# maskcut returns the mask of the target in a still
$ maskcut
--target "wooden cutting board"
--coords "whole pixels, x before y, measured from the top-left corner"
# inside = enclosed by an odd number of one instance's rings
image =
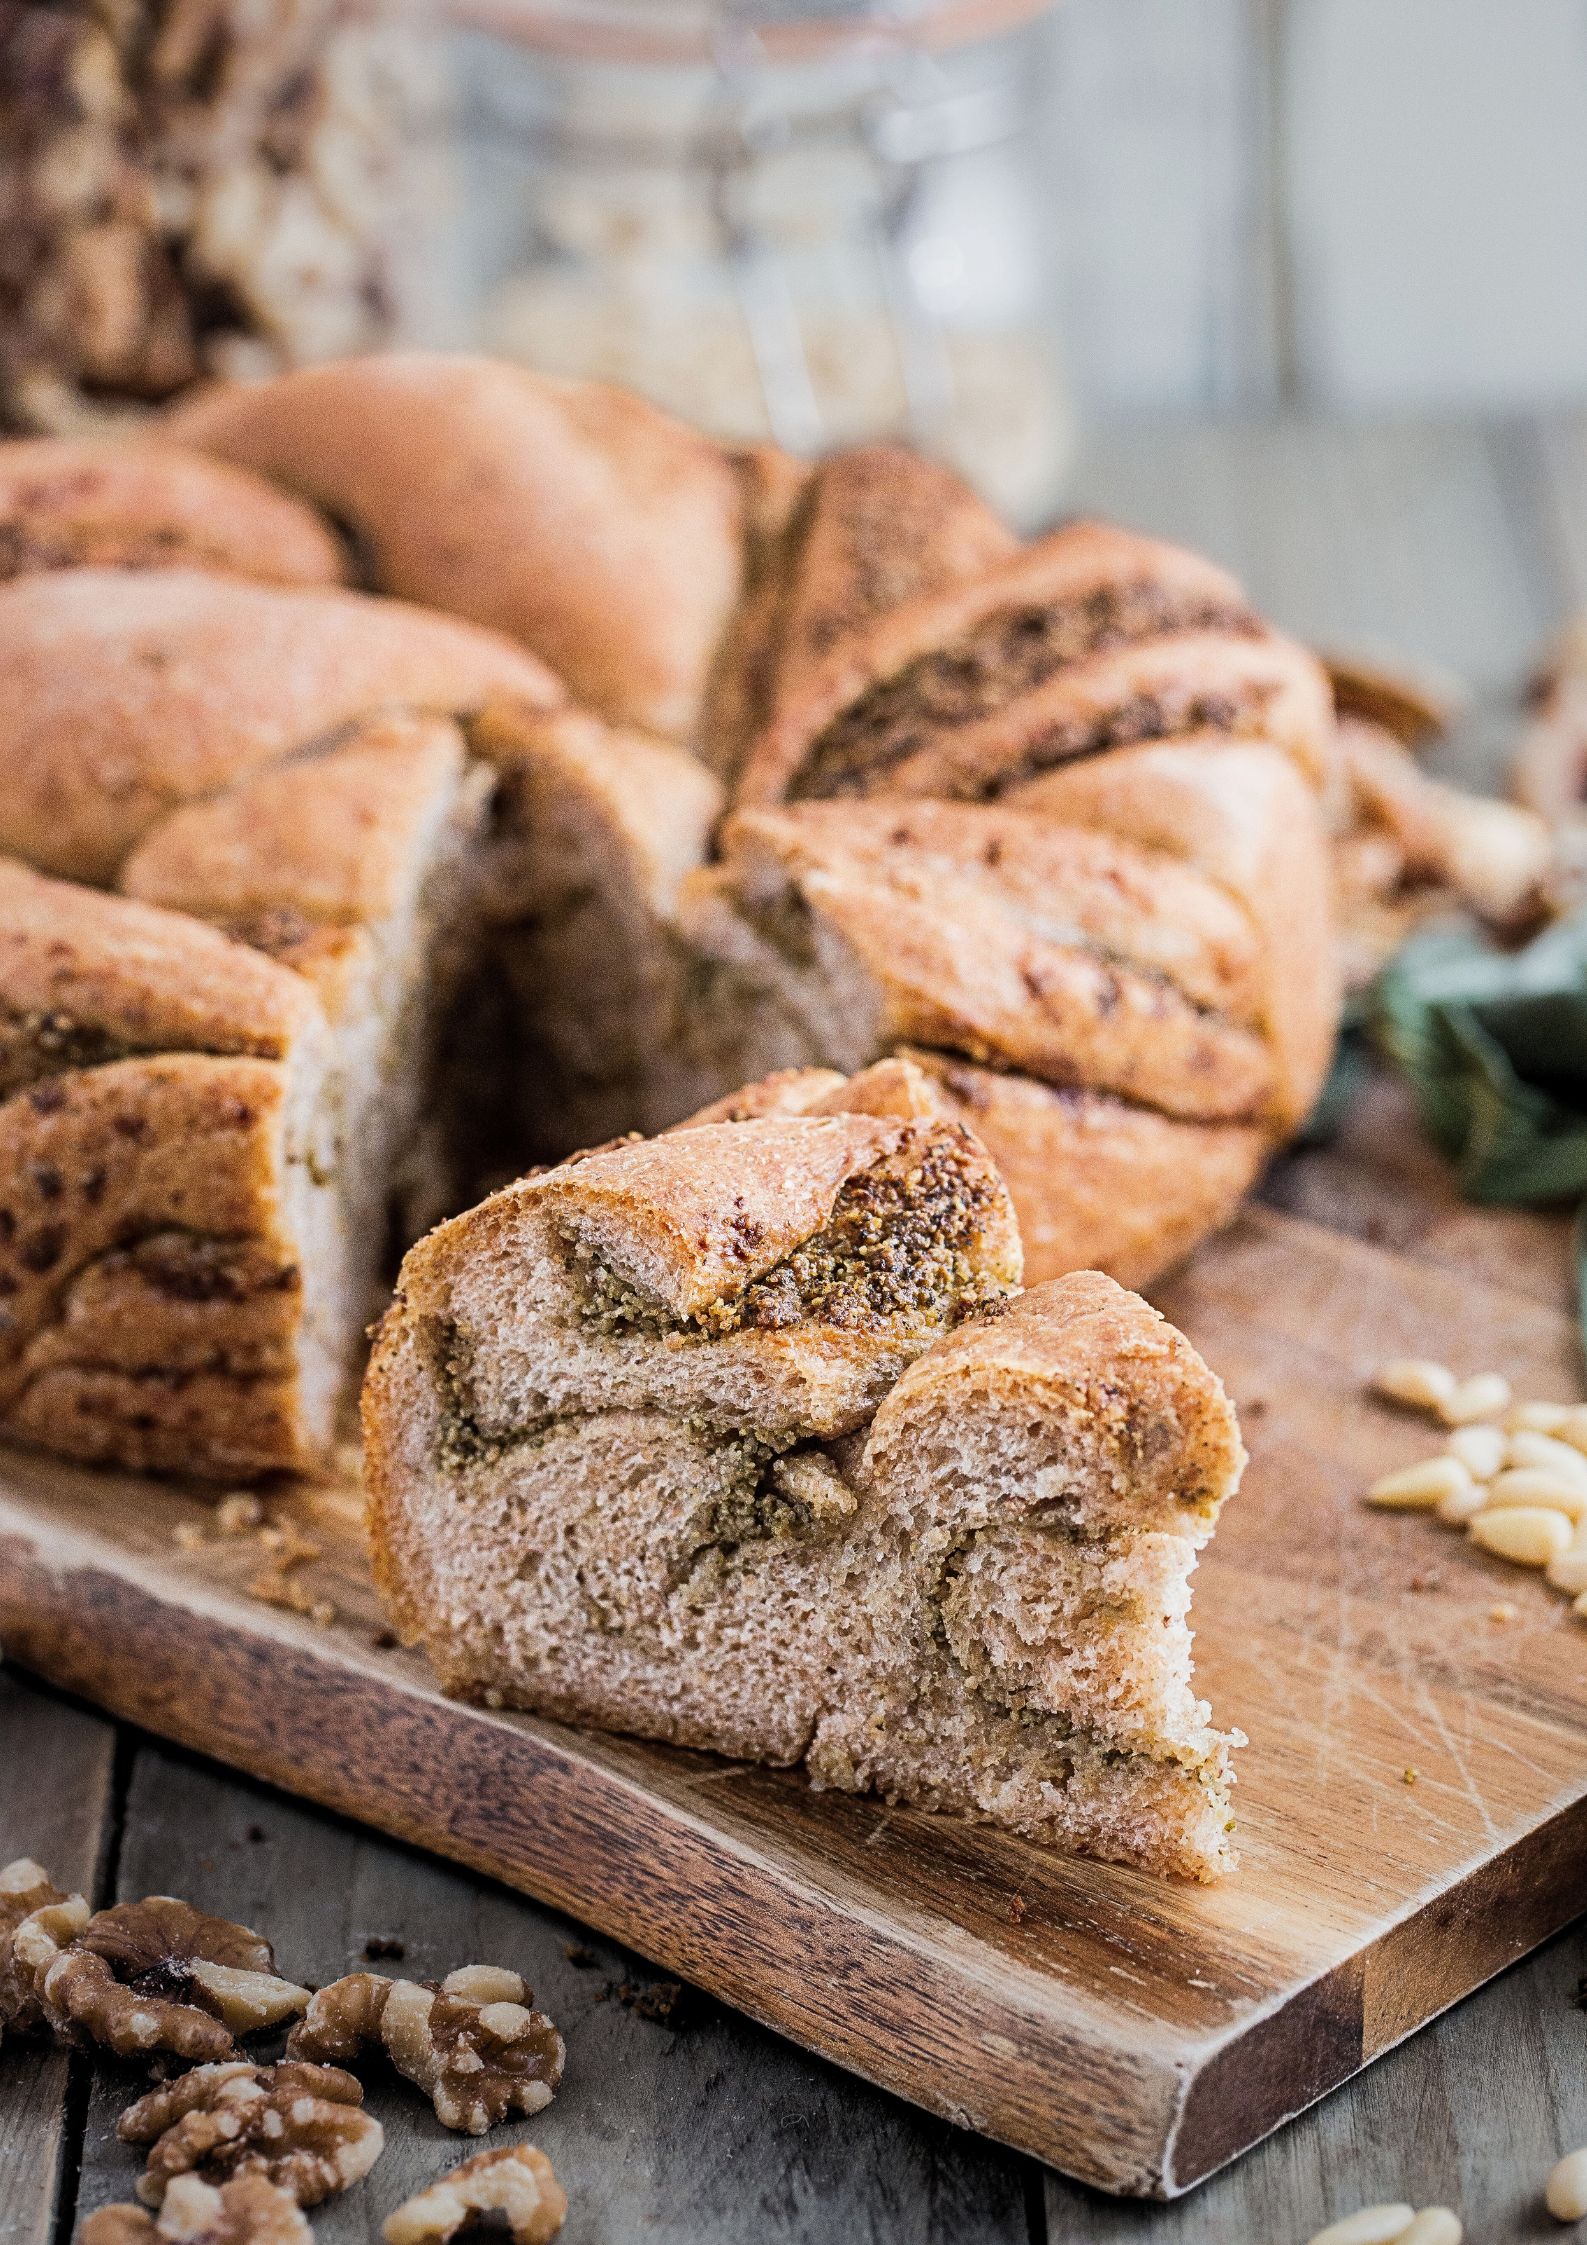
[[[1522,1261],[1507,1282],[1501,1245],[1525,1219],[1488,1218],[1496,1277],[1480,1280],[1427,1221],[1390,1250],[1273,1210],[1253,1210],[1160,1298],[1225,1377],[1240,1406],[1254,1462],[1196,1578],[1197,1674],[1221,1721],[1246,1730],[1237,1800],[1242,1868],[1213,1890],[1051,1856],[1009,1836],[806,1788],[799,1778],[450,1703],[381,1628],[350,1488],[272,1497],[322,1549],[301,1578],[337,1615],[318,1622],[248,1594],[263,1555],[247,1537],[187,1548],[177,1529],[206,1522],[206,1506],[170,1489],[9,1454],[0,1459],[0,1638],[9,1657],[159,1733],[500,1878],[601,1928],[807,2046],[922,2104],[1115,2192],[1180,2193],[1587,1907],[1587,1632],[1558,1594],[1421,1517],[1369,1512],[1358,1499],[1369,1477],[1430,1447],[1427,1428],[1363,1397],[1362,1378],[1388,1353],[1425,1352],[1509,1372],[1523,1394],[1577,1393],[1575,1334]],[[1388,1229],[1411,1203],[1389,1194],[1371,1222]]]

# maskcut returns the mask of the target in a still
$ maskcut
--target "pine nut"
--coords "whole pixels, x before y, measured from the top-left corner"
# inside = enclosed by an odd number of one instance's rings
[[[1587,2215],[1587,2148],[1581,2148],[1561,2158],[1550,2172],[1545,2187],[1545,2203],[1550,2214],[1562,2222],[1575,2222]]]
[[[1587,1495],[1587,1456],[1573,1446],[1542,1433],[1522,1431],[1509,1437],[1506,1446],[1507,1463],[1515,1467],[1534,1468],[1550,1472]]]
[[[1573,1602],[1573,1612],[1587,1622],[1587,1593],[1582,1593]]]
[[[1447,1453],[1461,1460],[1476,1481],[1489,1481],[1502,1469],[1508,1458],[1508,1439],[1500,1428],[1486,1423],[1475,1423],[1453,1430],[1446,1444]]]
[[[1449,2208],[1431,2207],[1420,2211],[1407,2229],[1401,2233],[1395,2245],[1462,2245],[1464,2230],[1460,2219]]]
[[[1503,1420],[1507,1432],[1534,1431],[1554,1436],[1570,1416],[1574,1407],[1563,1404],[1540,1401],[1521,1401],[1512,1404]]]
[[[1435,1507],[1437,1519],[1445,1525],[1465,1526],[1475,1515],[1489,1508],[1489,1494],[1487,1486],[1474,1481],[1464,1488],[1454,1490]]]
[[[1376,1506],[1395,1509],[1430,1509],[1457,1491],[1472,1488],[1472,1477],[1460,1460],[1452,1456],[1436,1455],[1382,1476],[1367,1490],[1367,1501]]]
[[[1543,1506],[1562,1513],[1574,1523],[1587,1514],[1587,1494],[1548,1470],[1516,1466],[1501,1472],[1487,1488],[1489,1508]]]
[[[1456,1426],[1478,1421],[1495,1419],[1507,1409],[1511,1400],[1510,1382],[1497,1372],[1475,1375],[1457,1384],[1454,1391],[1436,1407],[1447,1425]]]
[[[1587,1453],[1587,1406],[1577,1406],[1572,1409],[1556,1428],[1550,1430],[1559,1439],[1582,1451]]]
[[[1542,1567],[1565,1551],[1570,1544],[1571,1524],[1564,1514],[1554,1509],[1537,1506],[1491,1507],[1471,1520],[1467,1533],[1482,1548],[1524,1566]]]
[[[1333,2223],[1313,2236],[1308,2245],[1396,2245],[1414,2217],[1414,2209],[1407,2204],[1395,2203],[1366,2208]]]
[[[1547,1564],[1547,1578],[1552,1586],[1574,1597],[1587,1592],[1587,1552],[1573,1546]]]
[[[1373,1377],[1372,1386],[1381,1396],[1417,1408],[1438,1411],[1456,1391],[1459,1384],[1454,1373],[1442,1364],[1426,1359],[1399,1358],[1383,1363]]]

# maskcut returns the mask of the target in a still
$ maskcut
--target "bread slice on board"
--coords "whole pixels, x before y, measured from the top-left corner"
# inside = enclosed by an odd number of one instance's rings
[[[1005,1192],[975,1140],[956,1125],[913,1118],[906,1070],[868,1087],[880,1113],[769,1114],[703,1124],[595,1154],[509,1188],[411,1249],[364,1386],[366,1467],[375,1568],[399,1627],[424,1644],[446,1689],[755,1760],[804,1764],[814,1782],[980,1817],[1054,1844],[1201,1878],[1229,1864],[1228,1746],[1191,1686],[1188,1575],[1244,1462],[1232,1406],[1193,1349],[1145,1304],[1094,1272],[1017,1294],[1018,1251]]]

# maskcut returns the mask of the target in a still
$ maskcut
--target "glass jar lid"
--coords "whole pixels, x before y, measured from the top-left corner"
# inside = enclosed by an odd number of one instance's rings
[[[768,62],[808,61],[837,47],[902,41],[936,48],[990,37],[1043,11],[1049,0],[451,0],[452,19],[548,52],[615,62],[686,65],[720,60],[726,43],[750,39]]]

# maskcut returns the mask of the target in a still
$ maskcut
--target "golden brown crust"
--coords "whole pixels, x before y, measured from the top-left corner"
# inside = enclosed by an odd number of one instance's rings
[[[1017,1074],[983,1068],[949,1055],[916,1050],[909,1055],[933,1085],[941,1110],[971,1129],[986,1146],[1010,1190],[1019,1221],[1027,1282],[1034,1286],[1078,1269],[1099,1269],[1126,1287],[1145,1287],[1181,1261],[1209,1233],[1232,1219],[1272,1148],[1272,1136],[1263,1128],[1235,1123],[1208,1124],[1183,1120],[1091,1090],[1058,1088]]]
[[[907,1048],[849,1077],[818,1068],[781,1070],[724,1098],[676,1128],[776,1114],[869,1114],[952,1119],[971,1131],[991,1155],[1011,1194],[1019,1224],[1026,1282],[1033,1286],[1077,1270],[1099,1269],[1125,1286],[1141,1288],[1174,1266],[1209,1233],[1231,1219],[1272,1148],[1271,1132],[1255,1125],[1191,1123],[1099,1092],[1053,1086],[1014,1072],[985,1068],[951,1053]]]
[[[28,1349],[28,1365],[36,1388],[46,1368],[69,1367],[75,1376],[96,1373],[138,1377],[173,1374],[174,1389],[223,1365],[231,1381],[291,1383],[295,1375],[301,1279],[283,1238],[202,1237],[186,1231],[155,1229],[126,1246],[113,1248],[84,1266],[61,1298],[57,1321],[41,1329]]]
[[[929,1079],[911,1055],[901,1054],[887,1056],[837,1084],[808,1087],[808,1094],[799,1092],[800,1111],[813,1114],[860,1113],[908,1120],[943,1119],[945,1109]],[[811,1077],[821,1077],[825,1071],[809,1071]]]
[[[1261,993],[1256,1010],[1275,1058],[1274,1121],[1285,1130],[1303,1121],[1318,1096],[1331,1058],[1339,1015],[1340,995],[1327,846],[1319,804],[1289,757],[1265,743],[1232,741],[1211,733],[1172,743],[1146,743],[1058,768],[1004,796],[1010,808],[1113,834],[1181,859],[1239,901],[1256,932]]]
[[[10,860],[0,859],[0,1018],[0,1088],[125,1051],[189,1050],[279,1058],[318,1018],[313,999],[295,974],[183,914],[45,878]]]
[[[770,803],[787,795],[874,791],[967,794],[992,792],[991,743],[1012,734],[1027,746],[1033,727],[1024,717],[1070,671],[1099,671],[1099,696],[1113,676],[1107,661],[1164,635],[1236,643],[1259,633],[1234,579],[1197,555],[1105,525],[1079,522],[1017,552],[1003,564],[947,591],[906,602],[838,643],[756,743],[745,766],[738,800]],[[949,741],[962,766],[960,785],[916,784],[916,753],[925,754],[942,734],[937,761],[953,771]],[[850,734],[865,711],[864,732],[838,752],[833,733],[841,722]]]
[[[1014,536],[962,478],[942,465],[900,446],[879,444],[840,451],[817,469],[805,505],[795,569],[782,606],[776,702],[802,694],[837,646],[854,632],[900,606],[966,584],[1007,561],[1017,548]]]
[[[493,764],[516,789],[521,815],[530,826],[549,826],[572,805],[576,819],[623,836],[631,851],[623,876],[629,888],[655,913],[670,911],[681,879],[702,859],[722,800],[716,783],[697,761],[671,744],[632,730],[610,726],[582,711],[566,708],[543,710],[517,700],[498,698],[487,705],[470,729],[470,745]],[[554,912],[567,901],[552,890],[541,908]]]
[[[303,1260],[326,1257],[330,1242],[306,1236],[310,1116],[303,1095],[327,1059],[326,1021],[311,987],[296,974],[184,914],[46,879],[6,860],[0,864],[0,1414],[12,1433],[86,1460],[225,1477],[307,1465],[329,1437],[334,1380],[351,1338],[326,1323],[327,1273]]]
[[[132,1372],[91,1364],[40,1367],[4,1423],[10,1436],[89,1465],[112,1465],[137,1473],[195,1476],[213,1481],[256,1479],[276,1472],[310,1470],[322,1457],[328,1429],[306,1423],[298,1380],[205,1370]]]
[[[839,1111],[865,1111],[843,1108],[840,1099],[853,1079],[838,1070],[818,1067],[792,1067],[776,1071],[710,1102],[672,1127],[681,1130],[723,1122],[742,1122],[776,1114],[807,1114],[831,1093],[839,1096]]]
[[[0,802],[0,845],[51,872],[100,883],[111,880],[126,855],[161,816],[272,761],[324,742],[342,727],[395,704],[452,712],[475,710],[497,690],[549,705],[560,691],[539,664],[504,639],[453,619],[350,592],[283,590],[187,571],[137,573],[84,570],[32,577],[0,589],[0,757],[9,781]]]
[[[1194,864],[1117,824],[1059,822],[1013,806],[924,801],[801,804],[778,811],[738,813],[723,834],[724,852],[765,850],[811,876],[845,873],[940,898],[947,912],[962,880],[984,895],[987,909],[1010,913],[1033,935],[1056,944],[1073,944],[1159,975],[1199,1006],[1243,1022],[1259,1018],[1261,995],[1258,949],[1248,918]]]
[[[0,444],[0,579],[69,567],[192,567],[286,585],[337,585],[346,573],[337,539],[310,509],[249,472],[174,445],[41,438]]]
[[[9,1184],[0,1248],[0,1409],[10,1430],[69,1455],[158,1470],[256,1471],[307,1464],[327,1430],[313,1424],[297,1369],[301,1311],[298,1248],[283,1210],[286,1076],[275,1062],[181,1053],[117,1062],[38,1082],[0,1105],[0,1173]],[[102,1358],[107,1296],[142,1312],[138,1324],[118,1321],[117,1363]],[[205,1296],[224,1305],[219,1318],[194,1321],[193,1304]],[[188,1252],[169,1247],[164,1261],[145,1244],[180,1234]],[[204,1242],[228,1243],[231,1254],[203,1257]],[[195,1323],[203,1323],[205,1343],[195,1352]]]
[[[875,803],[736,813],[722,829],[723,864],[686,891],[685,924],[704,947],[731,958],[738,928],[757,947],[744,971],[777,974],[779,958],[794,956],[796,985],[839,943],[865,983],[866,1023],[846,1027],[881,1052],[897,1041],[944,1047],[1063,1083],[1084,1083],[1202,1120],[1261,1120],[1271,1100],[1271,1065],[1252,1019],[1255,948],[1248,925],[1227,898],[1172,861],[994,806]]]
[[[491,360],[412,353],[345,361],[211,394],[180,410],[168,425],[179,440],[266,473],[351,525],[369,554],[373,581],[389,592],[497,629],[532,650],[603,716],[681,738],[694,732],[713,655],[739,587],[742,502],[728,457],[699,434],[624,391],[559,381]]]
[[[703,742],[706,758],[725,778],[734,775],[752,741],[818,678],[840,642],[895,608],[968,581],[1007,559],[1017,541],[985,504],[954,472],[900,446],[881,444],[841,450],[819,465],[795,493],[783,481],[777,493],[783,503],[774,530],[752,537],[744,597],[722,656]]]
[[[122,891],[198,918],[245,925],[260,914],[289,911],[319,925],[357,925],[395,910],[412,881],[414,831],[455,788],[465,767],[466,749],[459,727],[446,718],[397,713],[354,724],[333,748],[249,773],[230,789],[177,810],[147,833],[121,870]]]
[[[1002,711],[944,732],[923,731],[917,744],[890,766],[885,779],[867,783],[867,792],[990,800],[1066,761],[1141,741],[1211,730],[1272,741],[1292,755],[1314,787],[1323,788],[1332,762],[1333,716],[1325,679],[1308,650],[1271,632],[1237,637],[1214,631],[1190,631],[1102,651],[1075,662]],[[810,793],[843,792],[822,787]]]

